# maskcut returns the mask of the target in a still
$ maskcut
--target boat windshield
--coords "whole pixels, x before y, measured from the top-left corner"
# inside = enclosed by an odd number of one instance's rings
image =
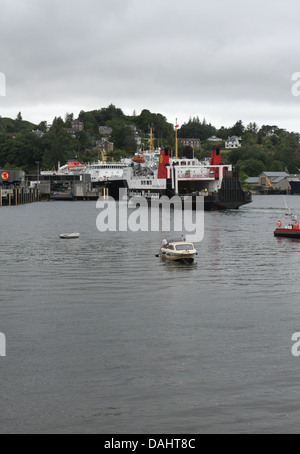
[[[176,248],[177,251],[184,251],[189,250],[189,251],[194,249],[193,245],[191,244],[184,244],[180,245],[177,245]]]

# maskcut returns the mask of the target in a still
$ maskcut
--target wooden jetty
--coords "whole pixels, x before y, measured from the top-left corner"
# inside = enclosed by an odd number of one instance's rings
[[[38,202],[40,199],[40,191],[36,188],[32,189],[20,188],[0,189],[0,207],[7,206],[16,206],[31,203]]]

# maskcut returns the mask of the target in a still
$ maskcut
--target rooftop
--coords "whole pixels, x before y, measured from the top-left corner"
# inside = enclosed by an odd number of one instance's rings
[[[259,184],[259,178],[257,177],[249,177],[246,181],[247,184]]]
[[[276,178],[274,177],[280,177],[285,178],[289,176],[290,175],[285,172],[263,172],[259,175],[264,175],[268,177],[268,178],[272,177]]]

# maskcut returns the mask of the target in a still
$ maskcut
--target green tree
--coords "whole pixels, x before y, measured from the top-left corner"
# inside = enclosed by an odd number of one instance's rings
[[[179,138],[195,138],[199,139],[203,141],[208,139],[210,136],[218,134],[216,128],[206,122],[205,118],[201,124],[200,117],[190,118],[189,122],[183,124],[179,131]]]
[[[281,161],[276,160],[272,162],[270,169],[270,171],[277,172],[284,172],[286,168],[286,164],[285,163]]]
[[[44,133],[48,132],[47,131],[47,123],[46,121],[42,121],[38,126],[38,129]]]
[[[71,128],[72,126],[72,121],[74,121],[74,114],[72,113],[66,113],[65,118],[65,125],[67,128]]]
[[[14,139],[7,134],[4,133],[0,134],[0,165],[2,168],[6,166],[5,165],[9,160],[9,154],[13,146]]]
[[[121,109],[116,107],[116,106],[112,104],[108,106],[108,107],[97,110],[90,112],[94,117],[98,125],[104,126],[107,125],[107,122],[118,119],[124,121],[125,121],[126,117]]]
[[[243,144],[255,144],[255,138],[251,132],[249,131],[248,131],[244,133],[243,138]]]
[[[148,133],[149,129],[149,128],[153,126],[153,119],[152,115],[150,111],[146,109],[144,109],[141,113],[139,117],[136,119],[136,123],[138,127],[142,132],[147,133]]]
[[[258,134],[259,130],[257,125],[254,121],[253,123],[249,123],[249,124],[246,129],[249,132],[254,136],[256,136]]]
[[[18,135],[13,141],[6,157],[7,161],[11,163],[15,166],[19,168],[23,168],[27,172],[34,168],[36,160],[40,160],[43,154],[43,150],[42,146],[41,141],[36,135],[31,132],[26,131]]]
[[[87,112],[81,111],[78,119],[84,123],[84,128],[86,132],[96,136],[100,135],[99,134],[99,126],[93,112]]]
[[[252,177],[256,177],[257,176],[262,172],[266,170],[264,162],[253,158],[247,160],[238,162],[238,168],[242,171],[247,175]]]
[[[50,130],[41,140],[43,144],[44,151],[43,158],[43,166],[46,168],[51,168],[57,165],[58,162],[65,163],[67,159],[71,158],[74,153],[74,147],[75,143],[68,132],[65,129],[63,120],[59,117],[54,119],[52,126]]]
[[[245,128],[243,124],[242,120],[240,120],[231,128],[230,133],[231,136],[235,136],[234,135],[239,137],[242,136],[245,131]]]
[[[137,148],[137,144],[135,138],[135,133],[132,127],[123,124],[119,122],[115,121],[113,125],[113,130],[111,138],[116,148],[121,150],[130,151],[134,154]]]

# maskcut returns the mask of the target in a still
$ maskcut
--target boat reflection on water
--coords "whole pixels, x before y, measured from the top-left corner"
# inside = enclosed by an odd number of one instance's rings
[[[167,269],[175,273],[177,272],[181,272],[184,270],[188,270],[195,269],[198,265],[196,261],[188,263],[187,262],[171,261],[163,261],[162,265],[167,267]]]

